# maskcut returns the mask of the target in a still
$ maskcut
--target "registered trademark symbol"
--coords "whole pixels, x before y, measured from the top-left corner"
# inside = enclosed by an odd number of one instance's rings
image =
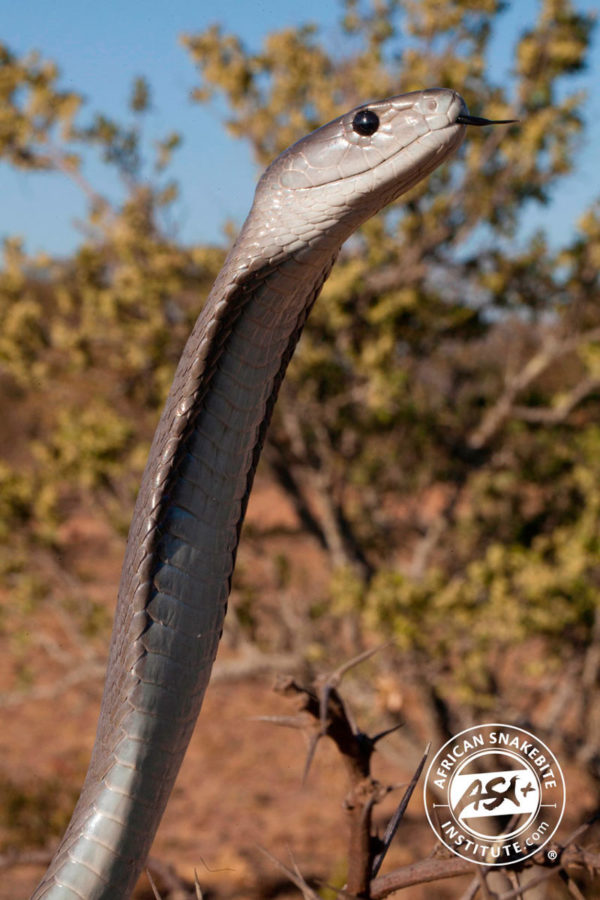
[[[556,850],[549,850],[547,854],[548,859],[551,861],[557,860],[558,854]]]

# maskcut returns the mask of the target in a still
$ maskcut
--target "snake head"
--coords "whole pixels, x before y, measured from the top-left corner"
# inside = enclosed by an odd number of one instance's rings
[[[271,221],[273,234],[284,227],[293,233],[324,233],[333,230],[340,243],[359,225],[377,211],[421,180],[457,149],[466,132],[460,118],[469,115],[464,101],[454,90],[430,89],[400,95],[359,106],[317,129],[288,148],[269,166],[258,184],[255,199],[263,223]]]
[[[399,95],[360,105],[317,129],[282,152],[266,170],[257,186],[253,208],[243,230],[244,241],[252,231],[257,255],[250,264],[257,265],[258,253],[274,262],[293,251],[310,253],[316,249],[334,253],[358,226],[416,184],[436,168],[457,149],[464,137],[467,124],[493,124],[488,120],[470,116],[464,100],[452,89],[433,88]]]

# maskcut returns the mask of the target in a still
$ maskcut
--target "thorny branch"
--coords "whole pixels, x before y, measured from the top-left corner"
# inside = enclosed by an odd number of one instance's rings
[[[346,769],[350,785],[345,804],[350,826],[347,884],[337,893],[340,899],[380,900],[408,887],[471,874],[475,877],[467,896],[508,900],[525,897],[531,889],[556,875],[564,880],[572,897],[582,897],[572,876],[578,870],[593,876],[600,875],[600,852],[579,846],[577,842],[596,820],[595,818],[578,828],[562,845],[553,844],[555,859],[548,855],[548,848],[508,870],[493,869],[495,873],[504,871],[515,886],[500,894],[490,889],[487,878],[491,870],[453,855],[438,845],[429,858],[399,868],[381,877],[377,874],[408,804],[426,761],[427,749],[381,841],[372,832],[372,808],[393,788],[382,785],[371,776],[370,761],[377,742],[390,731],[371,737],[357,729],[337,687],[342,675],[350,666],[362,660],[366,654],[362,655],[328,679],[321,678],[309,689],[289,677],[280,679],[275,690],[296,700],[299,715],[270,719],[278,724],[310,730],[312,735],[307,764],[311,762],[317,744],[321,737],[328,736],[336,745]],[[541,873],[522,884],[518,884],[516,871],[539,869]],[[300,887],[298,879],[302,881],[302,893],[307,898],[306,884],[296,866],[293,883]]]
[[[320,697],[314,691],[303,687],[290,677],[280,680],[276,688],[280,693],[296,699],[300,714],[305,716],[295,723],[312,730],[313,734],[308,758],[310,763],[318,740],[325,735],[334,742],[344,762],[350,786],[345,799],[345,807],[348,814],[350,827],[349,848],[349,862],[347,890],[351,895],[368,897],[370,874],[374,854],[371,833],[372,809],[387,791],[370,775],[370,759],[375,745],[368,736],[354,730],[343,701],[336,688],[328,685],[328,692],[325,721],[323,725]]]

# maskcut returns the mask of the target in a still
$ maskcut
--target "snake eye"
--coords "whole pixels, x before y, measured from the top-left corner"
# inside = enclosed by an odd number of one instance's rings
[[[369,136],[375,133],[379,126],[379,119],[376,113],[372,110],[367,108],[357,112],[352,122],[353,130],[357,133],[364,136]]]

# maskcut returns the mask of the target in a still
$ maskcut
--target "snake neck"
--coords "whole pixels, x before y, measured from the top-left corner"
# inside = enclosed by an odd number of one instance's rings
[[[167,403],[155,435],[132,522],[124,564],[97,737],[83,791],[66,834],[34,899],[71,900],[117,900],[129,897],[151,845],[198,716],[222,630],[241,527],[256,467],[278,390],[309,311],[334,262],[338,247],[313,245],[297,239],[268,256],[255,256],[257,235],[251,216],[232,250],[183,351]]]

